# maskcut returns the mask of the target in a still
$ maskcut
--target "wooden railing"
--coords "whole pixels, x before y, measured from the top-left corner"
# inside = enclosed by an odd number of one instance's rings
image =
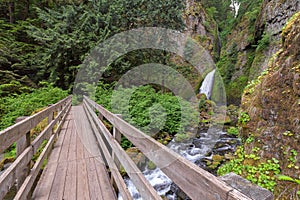
[[[16,186],[17,192],[15,199],[27,199],[28,195],[31,191],[35,181],[45,160],[49,154],[70,108],[71,106],[71,95],[55,104],[31,116],[25,118],[14,125],[0,132],[0,154],[16,142],[17,152],[17,156],[15,160],[4,172],[0,177],[0,199],[3,199],[12,187]],[[32,142],[30,138],[30,130],[34,128],[46,118],[48,118],[48,125]],[[32,168],[30,168],[30,163],[33,157],[37,152],[41,145],[45,141],[47,141],[46,145],[34,164]]]
[[[153,139],[125,121],[88,98],[84,96],[84,107],[95,133],[105,159],[110,169],[113,178],[121,195],[124,200],[132,198],[127,190],[126,186],[119,171],[119,163],[121,164],[140,193],[143,199],[161,199],[154,189],[145,178],[135,164],[121,147],[120,144],[120,134],[122,134],[128,139],[146,156],[158,167],[179,187],[192,199],[219,200],[232,200],[236,199],[243,200],[250,200],[250,198],[230,186],[216,177],[192,163]],[[110,122],[113,126],[113,134],[108,130],[100,119],[104,118]],[[94,113],[98,110],[99,116]]]

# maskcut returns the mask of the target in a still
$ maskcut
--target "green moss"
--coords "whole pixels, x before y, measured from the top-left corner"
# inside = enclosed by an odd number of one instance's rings
[[[183,133],[179,133],[175,135],[175,141],[178,142],[183,142],[190,139],[188,135]]]
[[[147,165],[147,166],[149,170],[153,170],[156,169],[156,165],[151,161],[149,161]]]

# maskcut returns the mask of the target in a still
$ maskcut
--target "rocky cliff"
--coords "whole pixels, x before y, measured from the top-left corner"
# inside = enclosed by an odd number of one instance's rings
[[[255,36],[254,36],[257,41],[267,38],[269,43],[263,51],[258,51],[251,67],[251,70],[249,76],[250,79],[256,78],[262,71],[266,69],[268,65],[268,61],[272,56],[275,53],[281,48],[280,36],[282,31],[283,26],[284,26],[289,18],[298,11],[300,10],[300,2],[297,0],[264,0],[263,5],[262,3],[262,8],[258,17],[255,24]]]
[[[225,81],[229,103],[239,104],[241,95],[245,86],[247,85],[247,82],[257,78],[261,72],[267,68],[268,61],[274,53],[278,51],[281,47],[280,37],[281,31],[284,25],[291,16],[300,10],[300,2],[297,0],[255,0],[252,2],[247,2],[241,5],[242,8],[230,34],[228,34],[226,46],[222,47],[221,59],[217,66],[221,69]]]
[[[243,122],[241,135],[245,138],[253,137],[253,141],[249,143],[245,143],[244,147],[247,153],[253,152],[253,148],[259,148],[258,155],[264,160],[275,158],[280,162],[281,173],[298,179],[300,175],[300,120],[300,28],[300,12],[297,12],[282,30],[282,37],[280,50],[275,54],[269,62],[266,70],[246,88],[242,100],[242,111],[243,115],[241,121]],[[290,182],[278,181],[275,190],[275,195],[279,195],[285,190],[284,195],[279,199],[295,199],[295,193],[297,185]],[[281,31],[279,31],[273,36],[276,37]]]
[[[216,60],[219,58],[220,50],[220,41],[218,35],[218,27],[215,21],[212,17],[208,15],[206,10],[204,8],[199,1],[193,0],[186,0],[186,8],[184,13],[183,14],[184,21],[186,26],[185,34],[186,34],[191,37],[207,50],[211,53],[212,57]]]

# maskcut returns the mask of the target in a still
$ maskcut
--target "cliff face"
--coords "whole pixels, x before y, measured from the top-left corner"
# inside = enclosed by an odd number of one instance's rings
[[[281,47],[280,37],[283,27],[291,16],[300,10],[300,2],[297,0],[264,0],[263,5],[262,3],[262,8],[258,17],[255,24],[255,39],[260,40],[265,37],[268,37],[268,44],[265,49],[261,51],[257,51],[256,56],[251,67],[251,70],[248,78],[252,79],[256,78],[262,71],[266,69],[268,65],[268,61]]]
[[[213,18],[207,14],[206,10],[204,8],[201,4],[201,3],[195,0],[186,0],[186,8],[183,17],[186,27],[185,34],[186,34],[191,37],[207,50],[211,53],[212,57],[216,59],[219,57],[220,51],[220,42],[218,36],[218,30],[217,25]]]
[[[248,81],[250,81],[258,77],[261,72],[267,68],[269,59],[281,48],[280,35],[283,27],[291,16],[300,10],[300,2],[297,0],[265,0],[261,1],[257,0],[254,3],[244,6],[245,10],[230,34],[228,34],[226,47],[223,49],[220,63],[219,64],[225,78],[228,81],[227,86],[227,93],[230,103],[238,104],[240,100],[241,94]]]
[[[259,147],[261,150],[257,153],[264,159],[270,159],[274,157],[280,161],[281,173],[296,178],[300,175],[300,122],[300,31],[300,12],[297,12],[283,29],[281,44],[282,48],[277,52],[269,62],[267,70],[247,87],[242,98],[242,110],[249,115],[250,119],[242,128],[242,136],[247,137],[254,137],[254,142],[245,144],[245,150],[251,153],[254,147]],[[275,195],[283,191],[286,186],[287,182],[279,182],[275,189]],[[291,192],[293,187],[292,185],[285,195],[287,199],[291,199]]]

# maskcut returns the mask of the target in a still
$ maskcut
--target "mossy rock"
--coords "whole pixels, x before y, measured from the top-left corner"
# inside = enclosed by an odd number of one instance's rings
[[[224,160],[224,156],[223,156],[216,154],[217,155],[213,155],[212,158],[213,162],[220,162]]]
[[[147,165],[147,167],[149,170],[153,170],[156,169],[156,165],[151,161],[149,161]]]
[[[134,147],[133,147],[126,149],[126,152],[129,156],[139,168],[143,170],[145,167],[146,163],[146,159],[145,155],[140,152],[138,148]]]
[[[177,135],[176,133],[175,140],[175,141],[179,143],[180,142],[184,142],[190,139],[189,135],[188,135],[184,133],[178,133]]]
[[[15,161],[15,158],[13,157],[6,157],[8,158],[4,158],[0,163],[0,170],[1,172],[4,168],[4,165],[8,163],[11,163]]]
[[[208,168],[212,170],[216,169],[224,160],[225,157],[217,154],[216,154],[212,156],[212,160],[213,161],[209,162],[206,163]]]

